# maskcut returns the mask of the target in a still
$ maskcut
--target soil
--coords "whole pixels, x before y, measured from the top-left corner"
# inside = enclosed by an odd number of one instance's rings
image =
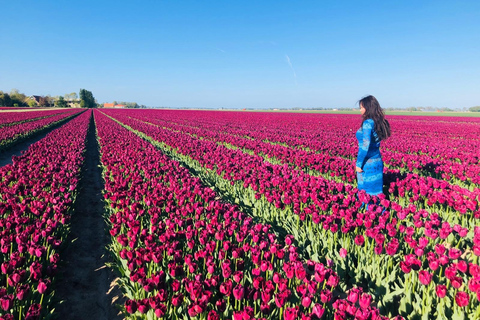
[[[101,173],[98,144],[96,139],[94,122],[92,117],[88,133],[84,167],[82,169],[82,177],[79,183],[79,191],[70,223],[71,227],[69,238],[66,242],[66,246],[61,254],[64,264],[59,269],[58,280],[55,286],[56,290],[55,297],[62,302],[55,309],[56,318],[73,320],[82,319],[123,319],[116,304],[123,304],[121,291],[116,284],[116,278],[110,268],[105,265],[111,260],[106,248],[110,236],[106,230],[107,226],[104,220],[104,204],[102,195],[103,183]]]

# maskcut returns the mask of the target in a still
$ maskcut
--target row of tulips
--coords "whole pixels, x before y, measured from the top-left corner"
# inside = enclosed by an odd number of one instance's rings
[[[61,258],[59,250],[67,234],[72,204],[75,200],[76,190],[84,155],[86,133],[91,115],[91,111],[85,112],[61,127],[51,132],[44,138],[33,144],[20,156],[13,156],[13,163],[0,168],[0,320],[23,319],[44,319],[50,316],[54,309],[53,298],[53,289],[57,266]]]
[[[267,140],[291,145],[302,146],[314,150],[329,152],[335,155],[355,155],[357,150],[355,143],[351,143],[353,134],[358,128],[360,124],[360,119],[358,115],[349,115],[301,114],[289,114],[287,118],[283,114],[261,113],[225,113],[198,111],[193,112],[163,110],[150,113],[150,117],[160,113],[165,121],[188,125],[194,123],[202,127],[215,126],[219,128],[226,128],[230,131],[259,140]],[[389,140],[386,144],[387,150],[409,154],[425,154],[446,159],[456,159],[469,162],[478,163],[478,159],[473,153],[479,146],[479,118],[432,117],[388,116],[395,133],[400,139]],[[134,114],[143,114],[143,110]]]
[[[447,179],[452,177],[467,185],[473,184],[478,187],[479,183],[479,153],[480,143],[478,139],[479,127],[475,119],[447,118],[443,122],[435,121],[433,125],[424,119],[421,121],[403,117],[389,117],[396,139],[388,140],[384,145],[384,160],[393,166],[397,166],[402,170],[416,171],[425,175]],[[327,153],[334,156],[344,156],[352,160],[356,155],[357,150],[354,133],[359,128],[358,116],[347,116],[341,119],[335,118],[318,119],[319,115],[310,115],[309,119],[300,118],[306,115],[295,115],[281,118],[268,114],[263,116],[255,114],[256,119],[250,119],[248,115],[231,114],[218,116],[218,113],[208,113],[182,114],[187,120],[167,114],[162,113],[161,118],[168,123],[179,123],[183,128],[190,127],[193,122],[203,128],[210,128],[214,131],[225,131],[252,139],[256,141],[261,140],[295,147],[302,146],[312,151]],[[137,111],[135,115],[146,116],[145,111]],[[272,117],[276,117],[268,126],[264,126]],[[148,114],[149,120],[156,113]],[[325,124],[328,124],[328,131],[325,130]],[[210,119],[204,121],[205,116]]]
[[[105,199],[109,205],[112,242],[112,249],[118,258],[118,267],[124,277],[123,284],[129,298],[125,305],[125,312],[132,319],[166,318],[171,319],[190,317],[200,319],[315,319],[326,318],[385,319],[372,304],[372,296],[356,287],[344,292],[339,284],[342,280],[332,269],[322,263],[302,259],[292,237],[278,238],[269,225],[256,222],[233,205],[220,201],[213,190],[204,186],[177,162],[167,157],[151,144],[135,135],[97,111],[95,115],[105,182]]]
[[[59,114],[53,115],[49,117],[22,123],[14,125],[1,128],[0,133],[0,151],[7,148],[21,140],[27,139],[32,136],[37,134],[54,126],[64,122],[79,114],[82,111],[76,110],[68,110],[70,111]]]
[[[369,288],[378,291],[382,289],[389,293],[382,297],[385,307],[397,303],[408,313],[412,310],[412,297],[399,292],[399,287],[422,286],[420,269],[424,265],[438,279],[436,283],[441,287],[447,285],[449,289],[447,296],[432,295],[428,288],[419,289],[420,297],[414,296],[416,312],[423,313],[431,301],[448,304],[449,296],[453,298],[467,294],[469,303],[475,306],[477,287],[469,286],[470,293],[460,290],[458,286],[450,285],[451,278],[445,274],[443,268],[472,264],[470,269],[475,270],[479,234],[459,225],[451,226],[443,217],[412,206],[402,207],[398,203],[386,201],[381,202],[391,210],[383,214],[372,205],[366,214],[358,214],[359,201],[355,201],[356,190],[338,183],[323,181],[317,177],[310,177],[283,166],[271,166],[254,157],[246,156],[213,143],[141,123],[119,115],[115,115],[123,122],[152,136],[175,149],[177,154],[183,154],[184,162],[197,163],[199,170],[210,171],[216,186],[226,188],[230,183],[234,186],[227,192],[235,197],[242,197],[245,202],[250,201],[267,220],[277,223],[289,224],[290,231],[299,235],[302,243],[310,242],[311,251],[328,255],[343,249],[348,251],[351,257],[350,264],[344,265],[338,256],[339,272],[352,273],[351,280],[355,283],[377,280]],[[477,281],[478,277],[475,271],[459,272],[462,280],[460,285]],[[421,264],[412,268],[416,277],[406,276],[412,269],[400,267],[412,265],[411,254],[415,254]],[[447,259],[436,252],[437,245],[453,252]],[[428,262],[440,259],[445,263],[439,268]],[[398,279],[390,277],[386,265],[396,272]],[[450,309],[459,313],[471,314],[477,311]],[[300,219],[291,219],[292,211],[299,214]],[[378,276],[382,269],[386,278]],[[264,203],[273,202],[278,208],[269,205]],[[450,248],[452,244],[461,249]],[[465,305],[457,301],[456,306]],[[401,302],[394,301],[400,297]],[[382,284],[388,284],[386,289]]]
[[[356,182],[356,173],[354,169],[354,161],[338,157],[333,157],[327,154],[322,154],[278,145],[274,145],[261,141],[248,139],[223,133],[219,131],[207,130],[198,128],[194,130],[184,127],[177,127],[164,124],[162,127],[191,134],[195,136],[236,147],[263,157],[268,161],[282,164],[286,163],[314,175],[318,172],[325,177],[332,176],[337,177],[336,181]],[[480,188],[470,190],[442,180],[410,173],[404,174],[395,169],[385,169],[385,180],[389,193],[397,196],[395,201],[402,202],[408,201],[424,208],[426,203],[431,210],[444,210],[450,207],[464,215],[468,211],[480,219],[480,208],[478,204],[480,197]],[[149,122],[158,123],[150,117]]]
[[[66,110],[50,110],[46,111],[40,111],[18,112],[0,112],[0,127],[13,125],[40,119],[48,117],[66,112]]]
[[[382,156],[386,164],[391,170],[385,173],[395,175],[396,170],[402,173],[414,172],[427,177],[446,179],[454,178],[459,184],[474,188],[480,186],[480,178],[479,153],[477,152],[479,131],[477,127],[473,132],[469,131],[470,140],[468,140],[468,153],[464,152],[460,158],[452,161],[453,156],[450,151],[447,157],[423,153],[419,154],[399,151],[404,149],[397,147],[398,143],[392,144],[389,139],[385,144]],[[345,172],[340,173],[339,177],[345,177],[352,182],[355,178],[354,163],[356,152],[356,144],[352,133],[357,123],[346,125],[342,122],[337,125],[342,126],[344,133],[333,140],[329,139],[322,144],[322,149],[307,149],[303,154],[299,154],[299,150],[297,146],[306,144],[303,139],[296,139],[294,144],[283,144],[278,145],[281,158],[292,156],[292,148],[295,155],[295,161],[307,164],[315,170],[318,165],[322,170],[325,165],[330,164],[335,167],[344,168]],[[156,117],[139,110],[130,116],[174,129],[203,136],[206,132],[214,138],[218,135],[234,136],[243,144],[260,144],[264,135],[255,131],[249,132],[247,136],[244,131],[236,130],[235,126],[231,127],[215,123],[202,123],[200,128],[195,118],[189,122],[175,120],[181,124],[174,123],[175,119],[166,120],[161,116]],[[396,131],[396,141],[410,140],[406,134],[401,134],[405,129],[409,131],[410,127],[402,128],[398,124],[395,117],[392,125],[397,124],[398,128],[394,126],[394,130],[399,130],[400,134]],[[446,144],[452,150],[457,149],[458,138],[455,134]],[[336,145],[353,146],[346,151],[339,153],[331,154]],[[289,151],[282,150],[281,146],[288,147]],[[284,129],[283,135],[290,134]],[[272,143],[271,139],[264,142]],[[453,132],[451,128],[446,132]],[[342,159],[339,155],[346,157]],[[464,142],[461,147],[465,147]],[[460,157],[457,153],[456,157]]]
[[[421,177],[416,174],[411,174],[405,175],[400,179],[391,172],[386,174],[386,183],[392,196],[389,198],[406,206],[410,203],[412,203],[419,208],[425,209],[427,208],[431,211],[453,211],[458,212],[458,215],[451,215],[452,221],[446,220],[452,223],[459,223],[460,216],[464,220],[461,224],[473,228],[476,222],[472,217],[480,218],[480,209],[478,204],[480,196],[480,189],[470,190],[456,186],[442,180]],[[234,145],[258,155],[268,154],[268,157],[273,157],[282,159],[281,163],[291,164],[284,160],[288,159],[297,159],[294,150],[259,142],[257,148],[254,141],[244,139],[239,142],[235,139],[230,139],[221,135],[212,134],[220,140],[227,141],[228,145]],[[346,167],[353,171],[353,164],[347,163],[336,163],[330,160],[330,166],[324,166],[322,170],[326,170],[330,169],[331,174],[338,175],[342,173],[342,168]],[[316,155],[315,159],[304,156],[304,152],[299,151],[301,161],[295,161],[296,165],[295,167],[306,170],[308,165],[318,159],[322,155]],[[215,141],[207,132],[203,131],[201,135],[197,133],[192,136],[196,137],[205,138]],[[288,155],[288,158],[282,157],[282,153]],[[247,140],[249,149],[245,148]],[[465,215],[468,211],[469,215]]]

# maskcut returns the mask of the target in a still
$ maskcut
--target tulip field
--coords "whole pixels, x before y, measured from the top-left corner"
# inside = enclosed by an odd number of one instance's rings
[[[40,131],[45,130],[53,126],[63,122],[79,112],[78,110],[67,110],[69,111],[61,110],[56,110],[54,111],[36,111],[20,113],[21,112],[8,112],[0,113],[0,151],[11,146],[21,140],[24,140]]]
[[[0,270],[2,275],[0,279],[0,319],[39,319],[50,313],[47,308],[53,308],[50,302],[52,295],[51,285],[54,281],[58,263],[61,258],[58,252],[67,235],[71,207],[75,199],[75,192],[80,173],[80,168],[83,161],[83,152],[90,114],[83,111],[82,114],[50,133],[43,139],[33,144],[19,157],[13,157],[13,163],[0,168],[0,215]]]
[[[0,117],[0,147],[20,135],[6,134],[6,129],[26,135],[55,122],[58,126],[9,164],[0,168],[0,319],[43,319],[55,315],[56,271],[68,236],[84,160],[88,126],[93,116],[104,188],[102,193],[105,209],[100,212],[109,235],[110,268],[117,274],[124,301],[118,306],[124,319],[287,319],[419,319],[480,319],[480,118],[425,116],[387,116],[392,128],[392,137],[382,143],[381,150],[384,163],[384,194],[375,199],[357,189],[355,164],[358,148],[355,133],[361,123],[360,115],[160,110],[77,109],[72,111],[18,113],[11,122]]]

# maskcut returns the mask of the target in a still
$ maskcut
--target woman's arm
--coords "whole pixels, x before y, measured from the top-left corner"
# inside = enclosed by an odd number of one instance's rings
[[[363,169],[365,162],[366,157],[371,143],[372,132],[373,128],[373,120],[369,119],[368,119],[363,122],[362,127],[363,138],[362,140],[363,142],[359,145],[359,149],[356,163],[357,171],[358,172],[362,172],[357,170],[359,169],[357,168]]]

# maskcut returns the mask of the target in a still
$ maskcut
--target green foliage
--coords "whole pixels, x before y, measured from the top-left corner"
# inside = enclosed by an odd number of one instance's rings
[[[440,108],[439,111],[446,112],[451,112],[456,111],[452,109],[447,107],[443,107],[445,108]]]
[[[80,89],[80,95],[79,93],[80,99],[80,106],[83,108],[93,108],[97,107],[97,104],[94,97],[93,96],[92,92],[85,89]]]
[[[9,94],[8,93],[4,93],[0,91],[0,106],[10,106],[12,105],[12,101]]]
[[[472,112],[480,112],[480,106],[476,106],[469,108],[469,111]]]
[[[39,106],[45,107],[49,106],[49,99],[47,97],[41,96],[39,99]]]
[[[121,101],[117,103],[116,101],[113,102],[116,104],[124,105],[128,108],[139,108],[139,105],[135,102],[127,102]]]
[[[64,95],[64,99],[65,99],[69,101],[70,101],[78,100],[78,96],[77,93],[73,92],[71,93],[69,93]]]
[[[11,105],[16,106],[27,106],[27,102],[26,101],[28,100],[25,94],[21,93],[20,93],[18,89],[12,89],[10,93],[11,103]]]
[[[55,101],[55,106],[60,108],[64,108],[67,107],[67,103],[64,98],[65,97],[61,96]]]
[[[27,106],[27,100],[28,100],[25,94],[21,93],[16,89],[12,89],[10,93],[5,93],[2,91],[0,91],[0,106]]]

